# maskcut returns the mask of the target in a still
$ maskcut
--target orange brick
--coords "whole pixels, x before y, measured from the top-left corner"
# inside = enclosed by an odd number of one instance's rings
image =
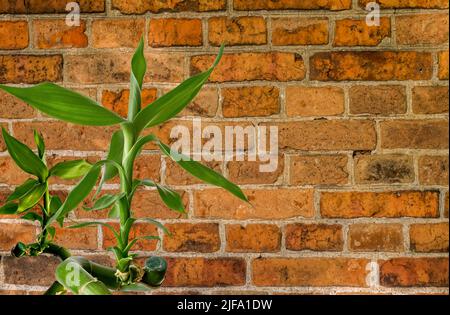
[[[183,169],[175,162],[171,160],[166,160],[166,183],[170,185],[189,185],[198,184],[202,181],[191,175]],[[210,162],[200,162],[204,165],[214,170],[219,173],[222,173],[221,166],[221,162],[212,161]]]
[[[47,1],[33,0],[31,1],[2,1],[0,4],[0,13],[15,14],[32,14],[55,13],[60,13],[67,14],[66,7],[67,3],[72,2],[71,0],[57,0]],[[80,5],[80,12],[85,13],[97,13],[105,11],[105,0],[80,0],[76,2]]]
[[[390,18],[384,17],[380,19],[380,26],[368,26],[365,20],[355,19],[349,19],[337,20],[335,24],[335,36],[333,44],[335,46],[378,46],[386,38],[391,37],[391,31]]]
[[[194,224],[184,223],[176,223],[174,224],[166,224],[166,228],[171,232],[172,236],[164,236],[163,247],[165,251],[174,252],[199,252],[204,253],[215,252],[220,249],[220,243],[219,226],[215,223],[198,223]]]
[[[30,177],[30,175],[28,175],[18,167],[12,159],[8,156],[6,157],[0,157],[0,182],[11,185],[19,185],[23,183],[26,179]]]
[[[381,133],[381,147],[388,149],[400,148],[421,149],[447,149],[449,140],[448,135],[448,122],[444,120],[394,120],[392,121],[385,121],[380,123]]]
[[[278,124],[279,134],[279,143],[280,149],[313,150],[373,150],[376,145],[376,138],[375,127],[373,121],[365,120],[335,120],[331,121],[323,120],[318,120],[314,121],[287,122]]]
[[[127,117],[128,113],[129,94],[129,90],[128,89],[124,90],[115,91],[109,90],[104,90],[102,93],[102,105],[118,114],[123,117]],[[141,107],[143,108],[145,107],[157,99],[157,88],[143,88],[141,95]]]
[[[389,115],[402,114],[406,113],[407,108],[406,91],[404,86],[390,86],[386,85],[376,86],[361,86],[359,85],[350,87],[349,91],[350,107],[350,113],[357,115],[367,114],[374,115]]]
[[[435,114],[448,113],[449,103],[449,90],[448,86],[418,86],[413,88],[412,101],[413,112],[419,114]]]
[[[149,29],[149,45],[153,47],[187,46],[202,46],[202,23],[200,19],[171,19],[151,19]]]
[[[260,86],[255,87],[224,88],[222,91],[223,103],[222,108],[224,117],[231,118],[251,116],[268,116],[280,113],[280,103],[279,88],[268,86],[264,87]]]
[[[260,169],[261,166],[270,163],[269,161],[263,161],[265,162],[259,160],[255,161],[231,161],[227,163],[228,171],[228,179],[237,184],[271,184],[276,183],[283,174],[284,166],[284,158],[281,154],[278,158],[277,166],[275,170],[270,172],[262,172]],[[273,160],[277,157],[272,157]]]
[[[252,206],[248,205],[234,196],[219,189],[210,189],[194,192],[195,211],[195,216],[205,218],[242,219],[281,219],[297,217],[313,217],[313,190],[281,189],[274,190],[248,190],[244,191]]]
[[[168,268],[165,281],[163,285],[167,287],[204,287],[227,286],[237,286],[245,284],[246,272],[246,264],[244,260],[240,258],[222,258],[168,258]]]
[[[281,233],[279,228],[275,225],[263,224],[249,224],[245,226],[237,224],[226,226],[226,251],[231,252],[275,252],[280,250],[281,244]]]
[[[382,217],[439,217],[439,197],[437,192],[431,191],[398,191],[396,192],[324,192],[321,194],[320,207],[322,216],[332,218],[346,218],[369,217],[381,218]]]
[[[449,18],[448,14],[414,14],[416,15],[396,16],[395,19],[397,43],[402,45],[435,44],[433,45],[448,43],[449,31]]]
[[[76,229],[62,228],[57,228],[56,233],[55,239],[55,243],[59,245],[69,249],[86,250],[95,250],[98,248],[97,241],[97,227],[89,227]]]
[[[396,258],[384,261],[380,261],[380,285],[388,287],[447,287],[448,285],[449,267],[448,258]]]
[[[125,14],[142,14],[148,12],[156,13],[167,12],[179,12],[192,11],[203,12],[224,10],[226,7],[226,0],[181,0],[159,1],[132,2],[125,0],[112,0],[112,8],[116,9]]]
[[[227,45],[261,45],[267,43],[267,31],[265,18],[261,17],[248,16],[246,17],[237,17],[233,18],[223,17],[213,17],[208,20],[209,39],[210,45],[219,46],[223,43]]]
[[[46,256],[42,255],[37,257],[25,257],[17,258],[10,256],[2,257],[2,261],[4,270],[4,283],[9,284],[39,286],[50,286],[54,281],[56,267],[62,262],[59,258],[51,256]]]
[[[161,199],[160,195],[155,191],[141,190],[136,192],[135,197],[132,204],[132,208],[136,218],[155,218],[159,219],[186,218],[178,212],[172,210],[167,207]],[[176,190],[180,195],[182,199],[185,209],[189,209],[189,198],[188,194],[184,191]]]
[[[210,81],[215,82],[240,81],[264,80],[273,81],[281,81],[302,80],[305,76],[305,69],[303,59],[301,55],[293,53],[271,52],[269,53],[243,53],[225,54],[217,67],[210,77]],[[196,74],[209,68],[215,59],[216,55],[201,55],[191,57],[191,74]]]
[[[379,4],[381,8],[386,9],[402,9],[406,8],[437,9],[444,9],[449,7],[448,1],[444,0],[376,0],[374,1]],[[373,0],[359,0],[360,7],[366,7],[367,3],[374,2]]]
[[[9,251],[19,242],[27,243],[31,243],[35,241],[36,233],[36,227],[32,225],[25,224],[7,223],[0,223],[0,250],[5,251]]]
[[[139,237],[148,236],[158,236],[158,232],[156,226],[151,224],[138,222],[134,224],[131,230],[129,240]],[[117,242],[111,230],[105,227],[102,227],[103,235],[103,243],[102,245],[104,249],[117,245]],[[137,250],[154,251],[157,246],[157,240],[148,241],[150,240],[139,240],[136,244],[131,250]],[[112,225],[118,232],[119,228],[117,223],[113,223]]]
[[[400,224],[352,224],[349,229],[348,235],[349,243],[349,249],[352,251],[373,251],[400,252],[404,251],[402,225]]]
[[[28,21],[0,21],[0,49],[23,49],[28,47],[29,42]]]
[[[36,111],[30,106],[10,94],[0,90],[0,118],[9,119],[32,118],[36,116]]]
[[[46,20],[42,19],[33,21],[34,41],[34,47],[42,49],[65,48],[83,48],[88,46],[88,38],[86,34],[86,21],[80,21],[80,26],[68,26],[65,20]]]
[[[329,23],[327,18],[276,18],[272,20],[272,43],[277,46],[292,45],[323,45],[327,44],[329,39],[328,24]]]
[[[412,156],[400,155],[360,155],[355,158],[355,179],[357,183],[369,184],[382,183],[392,184],[393,183],[412,183],[415,179],[414,165]]]
[[[288,116],[330,116],[339,115],[344,112],[344,106],[345,102],[344,97],[344,92],[341,88],[333,87],[317,87],[295,86],[290,86],[286,88],[286,112]]]
[[[449,179],[449,161],[448,156],[423,156],[419,158],[419,182],[423,185],[438,185],[447,186]]]
[[[449,248],[449,226],[448,221],[447,223],[425,224],[414,224],[410,226],[410,246],[412,251],[419,252],[448,252]]]
[[[258,258],[252,261],[253,271],[252,275],[253,283],[257,286],[310,286],[314,287],[321,286],[333,286],[366,287],[365,279],[366,275],[365,268],[369,260],[363,259],[333,258]]]
[[[351,8],[351,0],[324,0],[326,1],[318,0],[301,1],[285,0],[255,0],[251,1],[243,0],[234,0],[234,10],[281,10],[285,9],[310,10],[316,10],[320,9],[329,10],[343,10]]]
[[[197,116],[212,117],[216,115],[218,107],[219,100],[218,91],[216,88],[203,87],[197,96],[181,113],[182,116]]]
[[[448,80],[449,78],[449,52],[448,50],[446,51],[442,51],[438,53],[439,68],[438,71],[438,78],[441,80]]]
[[[347,157],[343,155],[336,156],[326,155],[307,155],[301,156],[297,155],[290,158],[290,183],[294,185],[330,185],[347,184],[349,173],[347,166]]]
[[[286,226],[286,249],[297,251],[303,250],[322,251],[342,251],[343,247],[343,234],[341,225],[315,224],[291,224]]]
[[[62,79],[63,60],[61,55],[49,55],[45,56],[29,55],[0,55],[0,75],[0,83],[11,83],[30,84],[39,83],[45,81],[61,81]]]
[[[96,48],[116,48],[127,47],[134,48],[137,46],[145,28],[145,19],[101,19],[92,21],[92,46]]]
[[[449,193],[447,192],[444,197],[444,217],[447,218],[449,217]]]
[[[146,179],[151,179],[158,182],[160,181],[161,158],[159,154],[146,154],[144,155],[142,154],[136,158],[134,165],[133,175],[135,178]]]
[[[364,52],[350,51],[341,51],[337,52],[320,52],[313,55],[310,59],[310,76],[312,80],[327,81],[362,80],[378,81],[393,80],[426,80],[431,78],[432,74],[432,57],[430,53],[423,52],[403,51],[368,51]]]

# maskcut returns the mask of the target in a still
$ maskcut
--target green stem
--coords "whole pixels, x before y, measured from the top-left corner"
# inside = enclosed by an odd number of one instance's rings
[[[53,255],[58,257],[63,261],[70,257],[71,257],[71,253],[66,249],[63,247],[59,246],[55,244],[50,243],[44,251],[44,253],[52,254]]]
[[[62,285],[57,281],[55,281],[44,294],[45,295],[61,295],[65,293],[66,291],[66,290],[63,285]]]

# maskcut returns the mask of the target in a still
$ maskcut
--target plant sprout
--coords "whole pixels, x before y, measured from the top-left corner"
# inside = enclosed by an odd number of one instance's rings
[[[143,269],[134,263],[137,254],[130,253],[138,240],[160,240],[158,236],[152,235],[131,239],[130,232],[137,219],[133,216],[132,201],[136,190],[141,186],[154,187],[167,207],[180,213],[186,213],[180,196],[177,192],[150,179],[134,178],[133,173],[134,161],[147,143],[154,143],[164,155],[176,162],[183,169],[204,182],[223,188],[242,200],[249,202],[238,186],[232,183],[220,174],[177,152],[173,151],[153,134],[141,135],[145,129],[162,124],[180,113],[196,96],[220,60],[224,47],[222,46],[214,63],[209,69],[186,80],[175,88],[146,107],[141,108],[141,90],[147,65],[144,56],[144,43],[142,38],[131,62],[130,93],[127,119],[122,118],[89,98],[52,83],[45,83],[23,88],[0,85],[1,89],[24,101],[36,109],[52,117],[75,124],[99,126],[120,125],[121,128],[112,135],[107,158],[90,166],[78,184],[72,189],[63,203],[53,211],[43,224],[43,230],[51,229],[53,223],[57,221],[62,224],[67,215],[73,211],[94,189],[100,177],[100,181],[94,195],[94,205],[84,210],[91,211],[109,209],[109,218],[119,218],[120,227],[117,231],[112,225],[102,222],[85,222],[68,228],[77,228],[94,225],[100,225],[112,231],[117,244],[111,248],[116,260],[115,268],[106,267],[92,262],[82,257],[69,257],[57,267],[55,284],[49,289],[48,294],[60,294],[67,290],[75,294],[110,294],[112,290],[145,290],[162,285],[167,267],[167,262],[162,258],[153,256],[146,260]],[[120,178],[120,192],[116,194],[108,194],[98,197],[104,183],[117,176]],[[169,235],[169,231],[159,222],[149,218],[140,219],[155,225]],[[73,271],[78,272],[77,281],[73,281]],[[41,177],[46,179],[46,173]]]

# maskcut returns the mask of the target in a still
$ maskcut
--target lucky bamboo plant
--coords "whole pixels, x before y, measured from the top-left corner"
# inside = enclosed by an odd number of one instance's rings
[[[113,232],[117,244],[110,249],[114,254],[116,259],[115,269],[99,265],[81,257],[68,257],[57,267],[55,284],[48,291],[52,294],[58,294],[67,290],[75,294],[110,294],[111,290],[146,290],[160,285],[163,281],[167,265],[164,259],[157,257],[149,257],[142,268],[133,263],[136,255],[132,253],[133,247],[139,239],[159,240],[159,236],[151,235],[140,238],[130,239],[130,231],[137,220],[133,215],[131,205],[134,194],[140,186],[154,187],[165,204],[174,211],[185,212],[182,200],[178,193],[149,179],[138,179],[133,177],[133,168],[135,160],[147,143],[154,143],[164,155],[176,162],[181,167],[194,176],[207,183],[221,187],[243,200],[248,201],[240,188],[221,175],[184,155],[174,151],[152,134],[142,135],[145,129],[159,125],[176,116],[194,99],[218,63],[223,53],[223,45],[211,68],[186,80],[148,106],[141,108],[141,90],[147,66],[144,56],[144,43],[142,38],[131,62],[130,91],[127,119],[123,118],[103,107],[91,99],[52,83],[45,83],[23,88],[0,85],[1,89],[13,95],[49,116],[72,123],[84,125],[103,126],[120,125],[121,128],[112,135],[109,151],[106,159],[91,165],[77,185],[71,190],[66,199],[43,224],[43,230],[49,229],[56,220],[62,224],[67,215],[85,200],[98,183],[94,198],[93,207],[84,209],[90,211],[109,209],[109,218],[118,218],[120,225],[118,230],[105,222],[86,222],[69,227],[76,228],[92,225],[101,225]],[[108,194],[98,197],[104,182],[118,176],[120,179],[120,192],[116,194]],[[149,218],[141,219],[154,224],[166,234],[170,234],[161,223]],[[46,179],[46,173],[41,177]]]

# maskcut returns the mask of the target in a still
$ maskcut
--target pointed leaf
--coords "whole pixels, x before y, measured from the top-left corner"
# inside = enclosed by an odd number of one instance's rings
[[[32,179],[28,179],[21,185],[16,187],[16,188],[12,194],[7,198],[7,201],[11,201],[19,199],[33,188],[38,182],[37,180]]]
[[[107,156],[107,160],[116,161],[114,162],[120,163],[122,162],[123,150],[124,141],[123,134],[122,130],[118,130],[113,134],[110,145],[109,151]],[[110,165],[106,165],[102,180],[103,182],[109,180],[113,178],[117,175],[117,170],[114,166]]]
[[[18,204],[17,203],[9,202],[7,203],[1,207],[0,208],[0,215],[11,215],[16,213],[18,208]]]
[[[44,161],[45,151],[45,144],[42,135],[35,130],[34,131],[34,136],[35,142],[37,146],[38,152],[38,154],[42,161],[43,159]]]
[[[128,120],[132,121],[141,108],[141,91],[143,80],[146,70],[147,64],[144,55],[144,41],[142,36],[139,45],[132,59],[131,66],[130,91],[129,99],[128,116]]]
[[[15,96],[40,111],[52,117],[65,121],[77,124],[86,125],[103,126],[119,124],[124,121],[121,117],[90,99],[78,93],[51,83],[44,83],[29,87],[22,88],[0,85],[1,89]]]
[[[39,215],[33,212],[29,212],[20,218],[30,221],[37,221],[41,223],[42,225],[42,217]]]
[[[27,210],[35,206],[40,200],[43,196],[47,188],[47,184],[36,184],[34,187],[19,200],[18,209],[19,213]]]
[[[161,238],[158,236],[140,236],[142,237],[138,237],[130,241],[126,248],[124,250],[125,254],[126,253],[131,250],[136,243],[141,240],[147,240],[151,241],[152,240],[156,240],[161,241]]]
[[[60,178],[69,180],[78,178],[85,175],[91,168],[93,166],[85,160],[73,160],[71,161],[66,161],[59,163],[50,169],[50,176],[55,176]]]
[[[105,209],[110,207],[111,206],[126,195],[125,193],[119,193],[121,194],[114,195],[110,194],[106,194],[101,197],[97,200],[95,201],[94,206],[90,208],[88,207],[82,207],[87,211],[93,211]]]
[[[176,192],[172,190],[167,187],[156,184],[157,189],[160,196],[163,201],[166,205],[168,207],[171,209],[184,214],[185,210],[181,196]]]
[[[46,179],[48,172],[47,168],[40,158],[33,153],[33,151],[24,144],[8,134],[8,133],[3,127],[2,129],[3,137],[10,156],[21,169],[28,173],[36,176],[42,179]]]
[[[52,215],[61,207],[62,203],[61,199],[57,196],[52,196],[50,200],[50,215]]]

